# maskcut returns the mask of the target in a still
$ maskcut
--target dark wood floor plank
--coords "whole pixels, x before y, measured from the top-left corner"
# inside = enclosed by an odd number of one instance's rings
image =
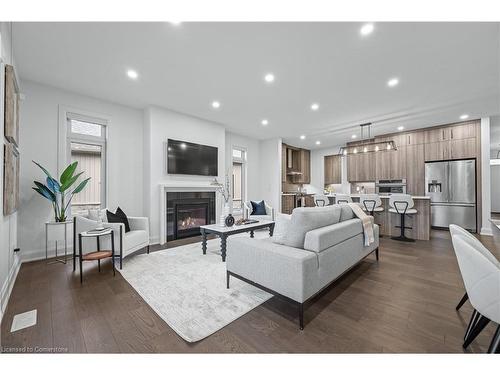
[[[458,313],[454,307],[463,294],[463,284],[448,231],[432,231],[430,241],[418,241],[413,244],[403,244],[385,237],[380,240],[380,263],[369,257],[312,301],[305,313],[305,331],[298,330],[297,307],[276,298],[271,299],[207,338],[197,343],[188,343],[178,336],[142,299],[118,272],[113,278],[110,262],[103,262],[101,274],[94,263],[85,264],[84,283],[80,285],[78,272],[72,273],[72,263],[48,265],[44,262],[24,263],[19,272],[1,328],[3,346],[9,347],[40,346],[65,347],[71,352],[92,352],[235,353],[376,353],[380,352],[443,353],[463,352],[461,345],[472,308],[468,301]],[[38,325],[10,334],[13,315],[34,309],[38,310]],[[495,327],[487,327],[466,352],[485,353]],[[500,236],[478,238],[500,259]],[[200,238],[192,238],[169,244],[169,247],[196,242]],[[160,246],[152,246],[153,251],[160,250]]]

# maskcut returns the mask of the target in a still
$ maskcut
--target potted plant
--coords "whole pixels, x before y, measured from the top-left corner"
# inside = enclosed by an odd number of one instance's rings
[[[56,222],[63,222],[67,219],[66,215],[67,209],[74,195],[82,191],[85,187],[90,179],[90,177],[82,181],[73,189],[72,187],[83,173],[83,171],[75,175],[78,162],[74,162],[71,164],[64,170],[59,178],[59,181],[52,177],[50,173],[42,166],[38,162],[32,161],[46,174],[46,185],[38,181],[34,181],[35,187],[31,187],[41,195],[52,203]]]

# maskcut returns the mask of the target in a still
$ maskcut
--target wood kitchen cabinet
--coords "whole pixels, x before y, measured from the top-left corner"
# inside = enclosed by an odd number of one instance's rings
[[[287,146],[284,144],[282,144],[282,154],[281,171],[282,183],[286,183],[287,181]]]
[[[297,151],[298,158],[297,156],[297,169],[302,173],[293,177],[293,182],[299,184],[310,184],[310,150],[301,149]]]
[[[324,157],[324,180],[325,185],[336,184],[341,184],[341,155],[330,155]]]
[[[450,148],[451,159],[459,159],[472,158],[476,157],[476,138],[469,138],[465,139],[454,139],[450,141],[449,150]]]
[[[439,142],[426,143],[424,147],[425,161],[449,160],[451,155],[450,150],[450,141],[441,141]]]
[[[410,132],[402,136],[406,137],[406,145],[415,145],[424,144],[425,136],[423,131],[418,131],[414,132]]]
[[[349,182],[354,182],[375,181],[375,158],[373,157],[373,153],[358,153],[356,154],[352,154],[347,156],[347,177]]]
[[[410,145],[406,147],[406,171],[407,189],[407,193],[413,195],[421,196],[425,195],[425,167],[424,144],[418,144],[416,145]]]
[[[380,151],[376,153],[374,158],[372,157],[375,161],[375,180],[394,179],[399,179],[406,178],[406,146],[399,146],[397,150],[385,151]]]
[[[453,140],[463,139],[474,138],[476,137],[476,123],[474,122],[470,122],[472,123],[467,123],[459,125],[454,126],[450,128],[450,139]]]
[[[450,128],[434,128],[436,129],[432,129],[424,131],[424,142],[425,144],[429,144],[444,141],[449,140],[451,136],[451,133]]]
[[[285,214],[291,214],[293,209],[294,209],[295,203],[295,195],[282,195],[282,207],[281,212]]]

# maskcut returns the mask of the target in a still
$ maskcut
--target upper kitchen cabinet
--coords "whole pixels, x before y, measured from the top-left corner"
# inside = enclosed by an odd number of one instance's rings
[[[324,157],[324,185],[337,184],[341,184],[341,155],[330,155]]]
[[[477,122],[469,122],[471,123],[466,123],[459,125],[457,125],[450,127],[450,139],[453,140],[463,139],[474,138],[476,137],[476,126]]]
[[[425,161],[449,160],[451,155],[450,150],[450,141],[439,141],[437,142],[427,143],[424,145],[425,155]]]
[[[352,154],[347,156],[347,177],[349,182],[356,182],[375,181],[375,158],[373,157],[373,153],[358,153],[356,154]]]
[[[451,159],[458,159],[475,158],[477,154],[476,149],[476,138],[469,138],[465,139],[454,139],[450,141],[450,149]]]
[[[411,145],[415,145],[424,144],[425,139],[425,135],[423,131],[416,131],[414,132],[410,132],[406,134],[402,135],[406,138],[406,144],[407,146]]]
[[[399,146],[397,150],[384,151],[380,151],[375,153],[375,157],[371,156],[375,161],[375,179],[378,180],[397,179],[401,179],[406,178],[406,146]]]
[[[297,169],[301,173],[293,176],[293,183],[302,184],[310,184],[310,150],[300,149],[296,151]]]
[[[439,128],[435,128],[424,131],[424,143],[427,144],[449,140],[451,136],[451,132],[449,127],[446,128],[443,127]]]

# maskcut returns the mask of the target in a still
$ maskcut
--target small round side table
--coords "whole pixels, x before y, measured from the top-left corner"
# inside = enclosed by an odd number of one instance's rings
[[[98,269],[100,273],[100,265],[101,259],[111,258],[112,260],[113,276],[115,276],[115,258],[114,233],[111,228],[107,228],[103,230],[91,230],[79,233],[78,236],[79,252],[78,256],[79,260],[80,277],[80,281],[82,284],[83,280],[82,265],[83,261],[98,261]],[[96,242],[97,246],[96,251],[89,252],[82,255],[82,239],[91,237],[96,238]],[[100,238],[108,235],[112,236],[111,237],[111,250],[102,250],[100,244]]]

